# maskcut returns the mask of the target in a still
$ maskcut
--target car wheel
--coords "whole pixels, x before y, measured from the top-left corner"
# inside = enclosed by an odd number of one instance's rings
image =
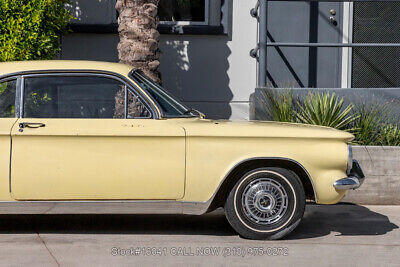
[[[281,168],[270,167],[256,169],[247,173],[238,181],[229,194],[225,204],[225,214],[230,224],[242,237],[252,239],[279,239],[291,232],[300,222],[303,216],[305,207],[305,195],[303,186],[298,176],[292,171]]]

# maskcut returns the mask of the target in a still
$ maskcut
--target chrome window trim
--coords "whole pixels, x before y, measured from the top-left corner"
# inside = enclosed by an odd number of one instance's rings
[[[18,76],[9,76],[11,77],[0,78],[0,83],[6,82],[12,80],[16,80],[20,77]]]
[[[20,118],[21,114],[20,110],[21,108],[21,95],[22,77],[18,75],[17,80],[16,98],[15,103],[15,116],[16,118]]]
[[[131,118],[134,119],[155,119],[159,118],[158,113],[154,111],[150,102],[145,98],[149,96],[143,96],[141,92],[132,88],[133,86],[123,79],[115,75],[96,72],[92,72],[82,71],[77,70],[76,72],[69,72],[57,71],[53,72],[49,71],[49,72],[28,73],[21,76],[22,81],[21,84],[21,97],[20,118],[24,118],[23,113],[24,96],[25,78],[38,77],[51,77],[55,76],[72,77],[85,77],[89,76],[107,78],[113,79],[118,81],[125,85],[125,88],[135,95],[138,96],[145,106],[151,113],[151,117],[143,117]],[[128,117],[126,111],[124,117]],[[125,95],[127,95],[127,91],[125,89]]]
[[[146,92],[148,96],[155,104],[160,112],[160,117],[158,118],[165,118],[163,109],[162,109],[160,105],[152,95],[147,92],[146,91],[144,88],[141,88],[142,90]],[[133,73],[138,69],[133,69],[129,72],[128,77],[137,84],[137,86],[140,86],[140,83],[134,78]]]
[[[165,119],[184,118],[189,118],[198,117],[189,114],[186,116],[171,116],[165,115],[165,113],[162,108],[153,96],[147,92],[147,90],[143,88],[141,88],[147,95],[155,104],[160,112],[160,116],[159,118]],[[138,69],[133,69],[133,70],[129,72],[128,77],[140,86],[140,82],[136,80],[136,79],[133,75],[133,73]],[[169,92],[165,92],[168,94],[175,100],[176,100],[174,96],[171,96]],[[182,105],[178,100],[178,104],[179,104],[182,106]],[[186,108],[184,105],[183,107]]]
[[[125,84],[124,89],[124,119],[127,119],[128,107],[128,98],[127,87]]]
[[[23,101],[24,95],[25,81],[24,76],[20,76],[20,84],[19,101],[19,116],[17,117],[21,118],[23,117],[24,107],[24,103]]]

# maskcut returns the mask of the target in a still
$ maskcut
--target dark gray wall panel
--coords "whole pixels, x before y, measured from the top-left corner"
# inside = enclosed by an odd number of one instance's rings
[[[342,37],[341,33],[342,7],[341,3],[305,2],[269,2],[268,11],[268,36],[270,42],[300,42],[304,43],[313,42],[327,42],[336,43],[341,42]],[[337,48],[314,48],[268,47],[268,78],[269,84],[275,87],[340,87],[341,56],[341,49]],[[337,24],[332,23],[329,18],[331,8],[337,13],[333,16]]]
[[[117,47],[119,40],[118,34],[90,34],[74,33],[62,36],[61,42],[61,46],[62,50],[59,56],[60,59],[77,60],[90,60],[103,61],[118,62],[118,54]]]

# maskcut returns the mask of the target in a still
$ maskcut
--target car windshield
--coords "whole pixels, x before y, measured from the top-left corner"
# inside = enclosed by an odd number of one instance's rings
[[[186,107],[178,101],[172,96],[168,93],[159,85],[146,76],[142,71],[138,70],[133,70],[130,74],[131,78],[133,78],[148,94],[158,103],[161,108],[163,113],[163,117],[192,117],[196,115],[192,111],[192,110]]]

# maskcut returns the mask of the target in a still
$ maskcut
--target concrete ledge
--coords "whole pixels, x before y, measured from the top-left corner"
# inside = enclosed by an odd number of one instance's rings
[[[342,201],[360,204],[381,205],[400,205],[400,147],[376,146],[353,146],[353,158],[358,160],[365,174],[366,178],[364,183],[358,190],[349,190],[346,196]]]

